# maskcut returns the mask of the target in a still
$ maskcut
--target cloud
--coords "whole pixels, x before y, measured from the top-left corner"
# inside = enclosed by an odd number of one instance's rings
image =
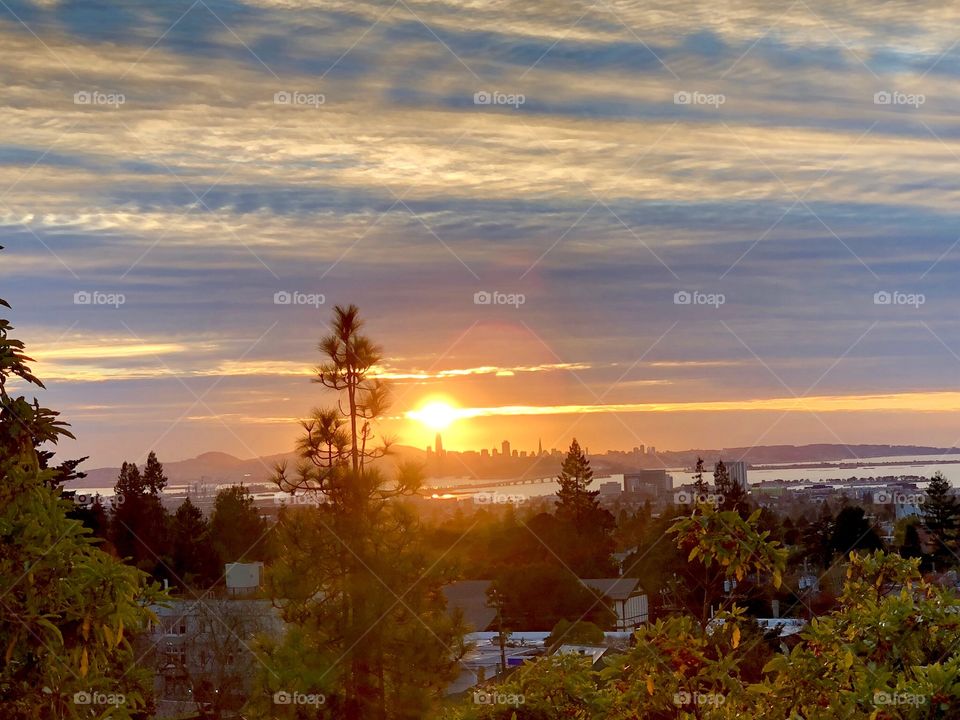
[[[780,411],[821,413],[842,412],[866,413],[879,412],[918,412],[945,413],[960,410],[960,392],[943,391],[928,393],[894,393],[867,395],[788,397],[701,402],[631,403],[618,403],[587,405],[525,406],[506,406],[479,408],[450,408],[455,420],[491,417],[528,417],[546,415],[587,415],[607,413],[675,413]],[[407,418],[415,420],[420,418],[419,411],[413,410],[406,413]]]
[[[640,3],[414,0],[393,7],[368,0],[316,3],[303,0],[210,0],[200,3],[10,2],[0,16],[5,65],[4,137],[0,152],[0,241],[16,323],[38,349],[38,370],[77,406],[92,406],[92,394],[142,394],[146,417],[167,417],[170,384],[224,378],[222,390],[296,397],[333,304],[358,302],[389,354],[382,375],[410,389],[422,383],[453,388],[476,407],[587,407],[639,359],[608,399],[627,408],[666,408],[737,395],[782,404],[782,387],[764,363],[790,387],[805,388],[825,372],[821,398],[949,389],[956,361],[921,323],[953,345],[957,250],[958,64],[951,50],[960,9],[847,1],[788,4],[775,13],[761,0],[738,0],[721,7],[668,0]],[[882,289],[924,292],[929,301],[914,314],[873,305],[872,294]],[[682,289],[724,293],[727,303],[712,314],[672,303]],[[111,311],[72,305],[75,291],[124,292],[126,305]],[[477,307],[471,297],[481,289],[525,294],[522,309]],[[280,307],[272,301],[277,291],[324,294],[320,308]],[[480,90],[525,96],[515,107],[474,104]],[[276,92],[323,94],[324,102],[300,106],[274,103]],[[74,103],[75,92],[122,94],[115,107]],[[918,106],[874,103],[878,90],[925,97]],[[719,106],[678,103],[677,92],[724,96]],[[257,417],[217,394],[210,401],[237,417]],[[483,340],[465,348],[457,339],[479,333]],[[844,354],[875,321],[863,342]]]

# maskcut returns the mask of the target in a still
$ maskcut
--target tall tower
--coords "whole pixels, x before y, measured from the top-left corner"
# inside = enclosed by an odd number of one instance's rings
[[[438,457],[444,454],[443,448],[441,434],[437,431],[435,439],[435,451]]]
[[[542,439],[538,439],[538,449],[537,456],[539,457],[543,455],[542,443]]]
[[[501,446],[501,452],[502,456],[507,457],[511,457],[511,448],[509,440],[503,440]]]

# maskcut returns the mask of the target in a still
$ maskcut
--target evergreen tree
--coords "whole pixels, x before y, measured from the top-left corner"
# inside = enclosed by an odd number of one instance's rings
[[[724,511],[735,510],[744,518],[749,515],[749,504],[746,491],[741,485],[730,477],[729,472],[721,459],[717,462],[714,472],[714,484],[718,495],[723,496],[718,508]]]
[[[199,508],[187,497],[178,508],[171,523],[172,562],[174,572],[181,582],[188,586],[208,587],[220,577],[221,563],[215,547],[211,540],[211,534],[209,524]]]
[[[696,461],[695,472],[693,476],[693,485],[694,491],[698,498],[707,494],[708,490],[708,486],[706,482],[703,478],[704,465],[704,461],[702,457],[698,456]]]
[[[285,512],[277,528],[279,556],[268,577],[273,595],[285,599],[282,609],[284,619],[298,626],[281,641],[264,648],[270,672],[264,675],[264,698],[279,690],[325,694],[325,713],[348,720],[424,717],[432,695],[438,695],[457,674],[463,630],[445,611],[441,585],[451,579],[441,553],[427,543],[417,515],[401,499],[415,493],[423,478],[418,470],[404,465],[389,480],[374,463],[388,453],[389,445],[378,441],[375,425],[388,408],[387,385],[369,376],[381,359],[381,350],[364,334],[357,307],[336,307],[331,333],[318,344],[325,361],[316,369],[315,382],[336,393],[338,401],[328,410],[317,410],[301,424],[305,432],[297,447],[301,462],[293,472],[280,465],[274,478],[280,489],[291,494],[314,494],[324,501],[315,506],[294,507]],[[264,716],[277,718],[280,707],[259,707]]]
[[[960,525],[960,504],[954,494],[952,487],[942,473],[937,472],[930,480],[926,490],[922,511],[925,526],[934,536],[937,542],[937,555],[943,557],[949,555],[956,544],[957,532]]]
[[[616,574],[617,568],[612,556],[615,546],[613,535],[616,525],[615,517],[598,502],[599,491],[588,489],[594,479],[589,460],[574,438],[562,465],[558,480],[560,487],[557,493],[556,517],[566,529],[560,535],[558,548],[556,553],[570,571],[582,578],[599,577]]]
[[[159,496],[167,484],[168,480],[164,473],[163,467],[157,458],[155,452],[151,451],[148,456],[144,469],[142,478],[144,489],[150,492],[150,495]]]
[[[883,543],[875,529],[867,519],[863,508],[855,506],[849,506],[844,508],[838,513],[830,543],[831,550],[844,556],[854,550],[883,550]]]
[[[168,514],[161,502],[160,493],[165,482],[160,464],[152,453],[151,478],[146,478],[134,463],[123,462],[114,489],[111,525],[111,539],[120,558],[129,558],[131,563],[158,579],[172,580],[169,568]]]
[[[923,555],[921,540],[915,523],[910,523],[905,526],[904,531],[904,539],[900,549],[901,556],[907,558],[921,558]]]
[[[256,508],[253,497],[243,485],[220,489],[216,495],[210,525],[210,536],[217,554],[224,563],[259,561],[267,559],[268,545],[266,536],[268,527]]]
[[[0,647],[4,648],[0,671],[0,706],[3,718],[13,720],[107,716],[122,720],[150,710],[150,675],[135,666],[131,638],[145,627],[150,615],[144,607],[158,597],[146,589],[145,576],[99,550],[82,523],[69,517],[70,504],[61,498],[56,480],[59,472],[42,459],[37,449],[41,444],[55,445],[61,436],[73,437],[55,412],[21,396],[10,396],[7,384],[12,378],[43,389],[42,383],[30,372],[23,342],[12,337],[10,321],[0,318],[0,589]],[[76,703],[77,696],[91,699],[89,704]],[[122,695],[123,704],[106,704]]]
[[[110,533],[110,520],[108,512],[102,501],[101,497],[98,493],[91,501],[87,501],[82,504],[75,504],[68,515],[80,521],[91,530],[94,537],[107,540]]]
[[[599,491],[588,490],[593,480],[593,474],[589,460],[582,450],[575,437],[561,466],[561,471],[557,479],[560,487],[557,493],[557,517],[572,526],[578,535],[586,532],[587,528],[586,524],[595,514],[600,507],[598,499]]]

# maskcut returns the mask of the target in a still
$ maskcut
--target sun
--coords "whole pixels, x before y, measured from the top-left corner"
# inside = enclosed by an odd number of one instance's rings
[[[415,419],[434,430],[443,430],[450,426],[457,417],[457,411],[452,405],[447,402],[438,400],[434,400],[426,403],[417,410],[411,411],[407,414],[410,418]]]

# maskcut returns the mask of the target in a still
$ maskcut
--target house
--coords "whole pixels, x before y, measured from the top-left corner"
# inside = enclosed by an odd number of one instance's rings
[[[616,615],[615,630],[622,631],[631,630],[649,621],[649,606],[648,599],[637,578],[620,577],[616,578],[580,579],[581,583],[610,601],[612,609]]]

